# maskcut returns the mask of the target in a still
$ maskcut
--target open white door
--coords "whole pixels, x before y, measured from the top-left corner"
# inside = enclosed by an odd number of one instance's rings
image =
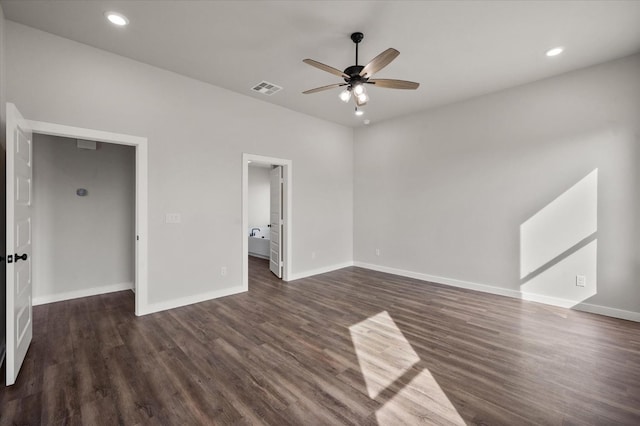
[[[282,228],[283,224],[282,215],[282,187],[283,183],[282,172],[282,166],[276,166],[270,172],[270,269],[278,278],[282,278]]]
[[[32,293],[31,270],[31,214],[32,160],[32,134],[15,105],[8,103],[6,110],[7,125],[6,130],[6,248],[7,257],[6,276],[6,386],[14,384],[32,339]]]

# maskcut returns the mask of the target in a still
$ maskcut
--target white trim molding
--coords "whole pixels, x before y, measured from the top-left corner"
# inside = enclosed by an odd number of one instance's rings
[[[53,123],[30,120],[26,120],[30,129],[33,133],[124,145],[134,146],[136,150],[136,171],[135,230],[136,234],[135,257],[135,314],[140,315],[147,310],[146,306],[148,301],[148,155],[147,138],[98,130],[75,127]]]
[[[67,292],[35,297],[33,299],[33,306],[36,306],[51,303],[98,295],[121,291],[130,290],[134,289],[134,284],[131,282],[125,282],[111,285],[95,287]]]
[[[145,315],[176,308],[217,299],[223,297],[246,292],[246,290],[243,285],[224,289],[218,290],[201,294],[161,302],[146,304],[146,310],[140,314]]]
[[[478,283],[443,277],[400,269],[379,265],[356,261],[352,265],[362,268],[392,274],[424,281],[477,291],[529,301],[607,316],[631,321],[640,322],[640,312],[627,311],[594,304],[582,303],[564,299],[529,293],[524,293],[518,290],[509,289]]]
[[[443,277],[427,274],[410,271],[384,266],[356,261],[354,266],[377,271],[435,283],[461,288],[483,292],[504,296],[516,298],[520,298],[520,291],[508,289],[473,282]]]
[[[301,279],[316,275],[330,272],[344,268],[354,266],[354,262],[351,261],[342,263],[331,265],[311,270],[290,274],[290,281]]]
[[[292,217],[292,204],[293,200],[292,189],[292,160],[278,158],[246,153],[242,153],[242,275],[244,291],[248,291],[248,236],[247,232],[249,224],[248,215],[249,206],[248,193],[248,165],[250,161],[254,162],[274,165],[283,167],[283,249],[283,257],[284,263],[282,281],[288,281],[292,280],[292,252],[293,248],[292,237],[293,222]]]

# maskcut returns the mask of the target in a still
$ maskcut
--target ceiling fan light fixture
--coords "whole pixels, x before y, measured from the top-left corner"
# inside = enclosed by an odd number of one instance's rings
[[[357,109],[367,104],[369,97],[365,88],[365,84],[377,85],[382,88],[401,89],[410,89],[414,90],[419,87],[419,83],[409,81],[392,79],[376,79],[372,80],[371,76],[385,67],[390,63],[398,56],[400,52],[392,48],[388,48],[373,59],[366,66],[358,65],[358,44],[363,40],[363,34],[360,32],[351,33],[351,39],[355,44],[355,65],[352,65],[342,70],[332,67],[311,59],[304,59],[303,62],[326,72],[342,78],[344,82],[327,85],[304,91],[303,94],[309,94],[342,87],[342,91],[339,94],[339,99],[347,104],[352,98],[356,106],[355,115],[360,116],[365,112]]]
[[[339,97],[343,102],[348,103],[351,98],[351,92],[349,89],[345,89],[339,95]]]

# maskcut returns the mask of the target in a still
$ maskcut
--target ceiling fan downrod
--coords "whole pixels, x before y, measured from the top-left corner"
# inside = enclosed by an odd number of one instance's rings
[[[351,40],[355,43],[356,47],[355,54],[355,65],[358,66],[358,47],[359,43],[363,40],[364,36],[362,32],[355,32],[351,34]]]
[[[355,44],[355,65],[350,66],[345,69],[344,73],[350,77],[348,78],[344,78],[347,83],[353,84],[360,81],[366,81],[366,79],[362,79],[359,74],[364,67],[365,66],[358,65],[358,48],[359,44],[363,39],[365,35],[361,32],[355,32],[350,35],[351,39]]]

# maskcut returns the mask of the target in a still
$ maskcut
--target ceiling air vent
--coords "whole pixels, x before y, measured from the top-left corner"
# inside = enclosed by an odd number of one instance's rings
[[[283,88],[274,84],[264,81],[261,82],[253,87],[252,86],[252,90],[263,94],[266,95],[270,96],[279,91]]]

